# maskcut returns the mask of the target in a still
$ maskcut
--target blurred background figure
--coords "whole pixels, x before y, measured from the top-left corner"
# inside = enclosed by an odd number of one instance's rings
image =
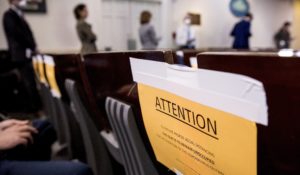
[[[38,112],[41,108],[41,102],[37,91],[33,68],[32,69],[31,57],[38,52],[37,46],[32,32],[29,25],[24,17],[24,15],[21,9],[22,6],[26,5],[26,1],[22,0],[8,0],[10,6],[8,10],[4,13],[3,20],[3,25],[6,37],[8,44],[10,55],[11,60],[14,65],[18,65],[21,77],[20,77],[22,88],[24,95],[24,101],[26,101],[26,108],[24,105],[26,112]]]
[[[157,37],[156,34],[155,30],[153,26],[150,22],[151,22],[152,14],[148,11],[143,11],[140,16],[140,24],[139,33],[140,41],[142,45],[142,49],[147,50],[155,50],[159,44],[160,38]]]
[[[183,20],[184,24],[177,29],[176,34],[176,43],[180,50],[181,49],[195,49],[196,38],[195,33],[195,29],[194,31],[191,27],[191,23],[192,21],[190,15],[186,15]]]
[[[88,17],[88,10],[85,4],[80,4],[76,6],[74,10],[74,14],[77,21],[77,23],[76,27],[77,33],[82,44],[81,53],[83,54],[97,52],[97,47],[95,43],[97,39],[97,36],[93,33],[92,28],[92,26],[86,22],[86,18]]]
[[[275,34],[274,38],[277,49],[281,49],[290,48],[290,44],[292,40],[290,32],[290,28],[291,24],[290,22],[285,22],[278,32]]]
[[[234,37],[234,41],[233,46],[234,49],[250,49],[249,43],[249,39],[252,35],[250,30],[251,26],[251,22],[253,18],[252,14],[251,13],[247,13],[242,19],[242,20],[235,25],[231,33],[231,36]]]

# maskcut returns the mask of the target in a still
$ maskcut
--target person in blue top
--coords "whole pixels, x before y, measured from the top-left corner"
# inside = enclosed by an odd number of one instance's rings
[[[248,49],[250,48],[249,43],[249,39],[251,36],[252,35],[250,31],[251,26],[251,22],[253,18],[252,14],[251,13],[247,13],[240,22],[237,23],[234,27],[231,33],[231,36],[234,37],[234,41],[233,46],[234,49]]]

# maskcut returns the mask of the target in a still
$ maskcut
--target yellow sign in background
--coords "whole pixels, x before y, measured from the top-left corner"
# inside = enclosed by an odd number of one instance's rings
[[[36,78],[40,81],[39,69],[39,65],[37,60],[35,59],[33,59],[32,62],[32,64]]]
[[[37,64],[38,64],[37,67],[37,68],[39,72],[39,78],[40,82],[45,83],[47,82],[45,77],[44,66],[43,62],[39,60]]]
[[[140,84],[138,84],[139,96],[145,127],[157,160],[175,172],[179,172],[185,175],[257,175],[257,129],[255,123],[229,113],[203,105],[194,102],[163,90]]]
[[[60,97],[61,95],[59,88],[57,84],[55,73],[55,66],[50,64],[46,64],[46,71],[47,77],[51,88],[52,94],[53,92],[56,97]]]

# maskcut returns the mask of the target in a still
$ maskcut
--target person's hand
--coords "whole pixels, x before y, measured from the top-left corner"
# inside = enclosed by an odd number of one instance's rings
[[[26,120],[26,121],[17,120],[13,119],[8,119],[10,120],[5,120],[1,122],[0,123],[0,131],[4,130],[12,126],[17,125],[28,125],[29,123],[30,122]]]
[[[0,150],[6,150],[11,149],[19,145],[28,145],[29,143],[33,143],[32,133],[33,134],[35,134],[39,132],[33,127],[29,125],[14,125],[2,131],[0,131]]]

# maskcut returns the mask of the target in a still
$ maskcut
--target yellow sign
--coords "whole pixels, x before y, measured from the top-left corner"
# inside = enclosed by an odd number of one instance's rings
[[[61,97],[61,94],[59,88],[57,84],[55,73],[55,66],[51,64],[46,64],[46,72],[49,83],[53,96],[57,97]]]
[[[39,61],[38,59],[38,68],[37,66],[39,73],[39,79],[40,77],[39,81],[42,83],[47,83],[45,76],[44,67],[44,63],[43,65],[42,57]]]
[[[140,84],[138,86],[140,103],[145,127],[157,160],[173,171],[179,173],[186,175],[257,175],[257,129],[255,123],[229,113],[200,104],[194,102],[163,90]]]
[[[38,65],[39,67],[38,62],[36,59],[33,59],[32,62],[32,64],[36,78],[39,80],[40,78],[39,74],[39,70]]]

